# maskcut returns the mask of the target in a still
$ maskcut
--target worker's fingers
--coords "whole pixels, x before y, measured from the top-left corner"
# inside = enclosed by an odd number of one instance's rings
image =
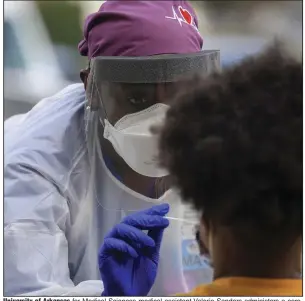
[[[165,229],[153,229],[148,231],[148,236],[152,238],[155,242],[155,248],[147,249],[146,253],[154,262],[158,262],[159,257],[159,253],[161,246],[163,235]]]
[[[170,208],[169,204],[164,203],[164,204],[157,205],[150,208],[142,211],[141,213],[142,213],[149,215],[157,215],[164,216],[168,213]]]
[[[169,223],[168,219],[165,218],[161,216],[153,215],[149,215],[141,213],[142,214],[137,214],[125,217],[123,221],[123,223],[137,228],[141,230],[150,230],[158,228],[160,229],[168,227]]]
[[[128,255],[133,258],[137,258],[138,254],[134,248],[124,241],[121,240],[116,238],[106,238],[99,252],[99,262],[103,262],[104,259],[110,257],[108,256],[113,256],[117,255],[122,254]]]
[[[163,236],[163,235],[165,228],[160,228],[162,229],[158,228],[160,229],[155,229],[149,230],[147,235],[154,241],[157,251],[158,250],[160,249],[161,243]]]
[[[134,227],[127,224],[122,223],[115,226],[106,237],[118,238],[126,242],[136,248],[149,247],[153,247],[156,245],[155,244],[154,240],[145,233],[138,229]]]

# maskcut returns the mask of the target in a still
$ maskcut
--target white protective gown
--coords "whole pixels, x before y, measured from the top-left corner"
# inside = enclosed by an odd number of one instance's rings
[[[54,96],[43,100],[27,114],[15,117],[5,123],[4,172],[4,295],[9,296],[21,295],[38,296],[100,296],[103,290],[103,285],[100,279],[97,262],[98,250],[106,233],[126,215],[162,202],[167,202],[171,204],[170,216],[196,221],[196,215],[190,210],[180,204],[178,195],[171,191],[159,200],[147,198],[129,189],[116,179],[105,165],[95,132],[96,122],[85,117],[85,92],[81,83],[68,87]],[[193,231],[194,225],[172,220],[165,233],[162,245],[158,276],[150,295],[155,296],[162,296],[189,291],[198,284],[212,281],[212,271],[198,253]],[[90,134],[86,134],[89,128]]]

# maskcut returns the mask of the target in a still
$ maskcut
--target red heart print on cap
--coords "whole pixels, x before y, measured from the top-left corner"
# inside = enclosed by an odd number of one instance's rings
[[[193,18],[191,14],[190,15],[189,11],[185,9],[180,6],[179,7],[179,11],[185,21],[190,25],[192,25]]]

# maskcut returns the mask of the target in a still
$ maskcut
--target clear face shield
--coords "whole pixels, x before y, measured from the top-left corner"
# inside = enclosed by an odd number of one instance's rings
[[[181,89],[180,84],[183,80],[196,75],[207,75],[220,69],[220,52],[215,50],[210,50],[188,55],[162,55],[146,57],[97,57],[91,61],[90,70],[86,91],[87,103],[87,108],[85,116],[89,167],[90,168],[84,200],[81,204],[73,233],[77,242],[82,241],[79,237],[79,233],[92,236],[96,231],[96,224],[87,222],[98,216],[98,236],[102,237],[117,223],[125,216],[163,202],[170,204],[170,211],[167,216],[171,222],[164,235],[160,258],[160,266],[159,275],[155,285],[155,293],[163,291],[168,295],[175,293],[188,291],[204,279],[210,281],[211,273],[210,269],[198,253],[194,230],[199,220],[196,213],[182,205],[181,196],[173,189],[168,190],[157,198],[143,195],[133,191],[121,183],[105,164],[105,149],[101,142],[110,141],[111,150],[115,152],[129,167],[139,174],[152,178],[152,182],[161,179],[167,175],[167,171],[159,168],[157,160],[158,150],[158,139],[150,131],[151,127],[162,123],[170,104],[175,101],[175,94]],[[91,248],[96,252],[98,244]],[[170,278],[167,271],[171,271]]]
[[[220,70],[220,52],[215,50],[208,50],[197,53],[186,55],[160,55],[145,57],[97,57],[91,60],[91,68],[87,88],[87,99],[91,112],[96,112],[100,123],[103,127],[103,137],[110,141],[117,154],[124,160],[131,169],[144,176],[158,178],[166,176],[168,171],[160,169],[157,162],[158,152],[157,138],[152,134],[151,128],[162,124],[170,103],[179,89],[179,84],[183,79],[198,75],[206,75]]]

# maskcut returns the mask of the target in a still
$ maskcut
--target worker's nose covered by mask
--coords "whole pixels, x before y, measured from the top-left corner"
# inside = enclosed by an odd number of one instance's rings
[[[118,155],[127,163],[129,167],[139,174],[150,177],[164,177],[169,173],[158,166],[158,137],[151,132],[151,128],[155,126],[162,126],[169,108],[167,101],[172,99],[175,92],[174,86],[177,81],[197,74],[202,75],[210,73],[220,68],[219,59],[219,52],[211,50],[187,55],[161,55],[142,57],[96,57],[91,60],[91,73],[87,95],[88,99],[93,94],[96,99],[89,99],[87,101],[98,103],[100,120],[104,127],[104,138],[110,141]]]
[[[168,175],[167,171],[158,167],[157,150],[157,137],[151,133],[151,127],[162,122],[164,120],[168,107],[167,105],[159,103],[140,112],[126,115],[117,122],[114,126],[106,119],[104,121],[105,126],[104,129],[104,137],[111,142],[115,150],[134,171],[145,176],[154,177],[162,177]]]

